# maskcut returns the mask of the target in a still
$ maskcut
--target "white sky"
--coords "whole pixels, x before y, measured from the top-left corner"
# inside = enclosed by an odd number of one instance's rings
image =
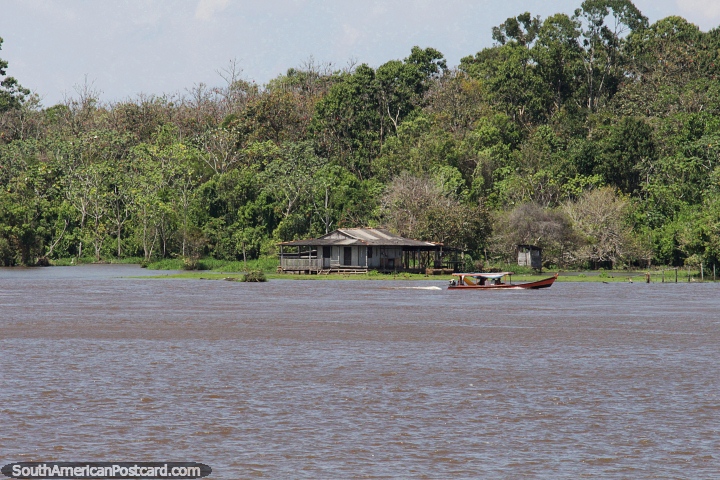
[[[219,74],[234,59],[242,69],[242,77],[262,84],[313,57],[317,63],[330,63],[341,69],[352,59],[376,67],[389,60],[406,58],[413,45],[436,48],[444,54],[449,66],[457,66],[461,58],[492,45],[491,28],[525,11],[544,18],[555,13],[572,13],[582,0],[163,0],[0,0],[0,35],[4,40],[0,57],[9,62],[8,74],[17,78],[20,83],[41,95],[45,107],[61,102],[64,97],[77,97],[76,88],[88,81],[105,102],[121,101],[142,94],[182,94],[200,82],[217,87],[224,83]],[[635,0],[635,5],[653,22],[671,15],[679,15],[706,31],[720,26],[720,0]]]

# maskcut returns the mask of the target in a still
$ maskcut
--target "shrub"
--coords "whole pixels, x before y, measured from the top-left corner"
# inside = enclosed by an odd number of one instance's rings
[[[246,282],[266,282],[267,278],[262,270],[251,270],[242,277],[241,281]]]
[[[200,260],[196,258],[187,257],[183,259],[183,264],[182,268],[185,270],[209,270],[210,268],[205,260]]]
[[[183,260],[183,264],[182,268],[185,270],[198,270],[199,264],[200,263],[198,259],[193,257],[185,257]]]

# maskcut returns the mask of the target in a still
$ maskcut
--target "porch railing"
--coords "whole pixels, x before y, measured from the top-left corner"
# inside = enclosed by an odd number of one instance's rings
[[[281,260],[281,266],[283,269],[290,270],[301,269],[305,270],[310,269],[322,269],[323,265],[323,258],[304,259],[300,258],[284,258],[284,256]]]

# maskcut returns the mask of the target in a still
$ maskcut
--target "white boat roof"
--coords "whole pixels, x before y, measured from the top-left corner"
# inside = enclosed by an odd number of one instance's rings
[[[491,273],[453,273],[453,276],[466,276],[482,278],[491,279],[498,279],[503,277],[507,275],[513,275],[513,272],[493,272]]]

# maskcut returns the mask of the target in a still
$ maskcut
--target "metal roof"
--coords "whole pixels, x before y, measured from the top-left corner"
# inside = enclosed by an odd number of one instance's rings
[[[360,245],[371,246],[388,246],[419,247],[429,249],[434,249],[443,245],[441,244],[404,238],[393,234],[387,230],[377,228],[343,228],[334,231],[315,239],[299,240],[295,241],[281,242],[280,245],[289,246],[327,246],[331,245],[344,246]]]
[[[534,245],[524,244],[518,244],[517,247],[517,249],[521,249],[538,250],[542,250],[542,248]]]

